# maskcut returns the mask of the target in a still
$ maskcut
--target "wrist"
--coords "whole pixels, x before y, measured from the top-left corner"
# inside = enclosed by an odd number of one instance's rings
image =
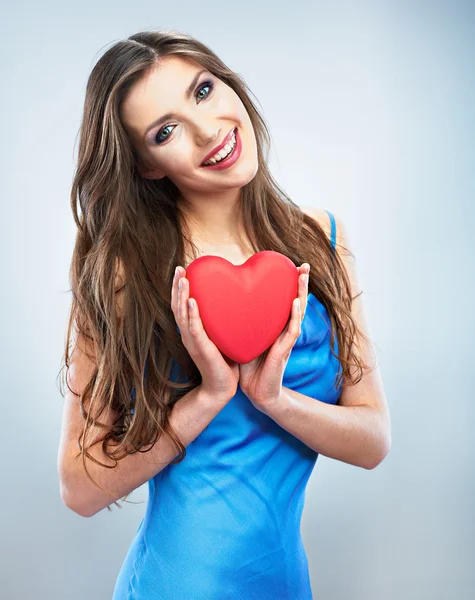
[[[276,398],[263,402],[255,403],[258,409],[269,417],[275,419],[282,413],[289,409],[289,399],[285,392],[284,388],[281,388],[280,395]]]
[[[231,391],[227,392],[218,392],[208,389],[205,385],[201,384],[198,386],[200,389],[200,393],[202,397],[204,402],[208,404],[225,406],[234,396],[236,392],[232,393]]]

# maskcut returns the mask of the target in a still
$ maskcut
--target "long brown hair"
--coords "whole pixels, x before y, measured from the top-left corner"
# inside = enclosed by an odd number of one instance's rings
[[[83,433],[78,441],[84,467],[93,483],[106,492],[89,474],[85,458],[95,461],[85,444],[89,426],[101,427],[100,416],[108,406],[120,414],[102,441],[102,451],[116,463],[129,454],[148,451],[162,434],[167,434],[177,447],[178,455],[172,464],[182,462],[187,450],[169,424],[169,416],[174,405],[182,396],[201,383],[201,374],[182,343],[170,304],[172,282],[175,266],[185,264],[184,238],[194,247],[182,229],[177,199],[180,191],[169,179],[146,179],[137,172],[138,156],[119,118],[120,107],[130,88],[166,55],[177,55],[193,59],[233,89],[245,106],[253,126],[258,147],[258,170],[254,178],[241,189],[240,205],[246,233],[255,251],[271,250],[284,254],[298,266],[305,262],[311,265],[309,289],[327,309],[331,324],[331,351],[342,364],[335,384],[353,385],[361,379],[365,366],[353,351],[357,328],[351,314],[351,287],[344,265],[317,221],[304,214],[273,179],[267,164],[271,136],[263,118],[251,99],[251,93],[243,79],[224,64],[209,48],[187,34],[168,30],[140,32],[116,43],[105,52],[94,67],[88,79],[81,127],[77,169],[71,189],[71,208],[78,228],[70,271],[72,302],[61,371],[69,368],[71,331],[74,327],[91,341],[97,361],[93,375],[81,394],[77,394],[85,421]],[[123,268],[123,285],[117,286],[118,264]],[[170,379],[174,360],[180,370],[174,381]],[[334,351],[335,331],[338,339],[338,356]],[[120,314],[116,311],[119,294],[121,307]],[[88,399],[88,412],[83,404]],[[351,366],[357,366],[352,376]]]

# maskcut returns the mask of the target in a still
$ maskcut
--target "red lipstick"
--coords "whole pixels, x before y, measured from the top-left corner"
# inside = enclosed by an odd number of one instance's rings
[[[221,145],[217,147],[217,150],[213,150],[207,157],[203,162],[204,162],[216,154],[216,152],[223,148],[230,140],[233,133],[235,133],[236,143],[233,149],[229,155],[224,159],[214,164],[208,165],[201,165],[203,168],[208,169],[216,170],[225,169],[231,166],[239,157],[241,153],[242,149],[242,144],[238,129],[236,128],[230,132]]]

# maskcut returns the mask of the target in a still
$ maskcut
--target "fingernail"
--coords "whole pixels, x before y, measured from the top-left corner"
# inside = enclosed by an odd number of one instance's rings
[[[177,266],[175,270],[174,278],[176,279],[178,275],[179,271],[179,267]]]
[[[184,279],[180,278],[179,283],[179,290],[182,290],[183,286],[183,280]]]

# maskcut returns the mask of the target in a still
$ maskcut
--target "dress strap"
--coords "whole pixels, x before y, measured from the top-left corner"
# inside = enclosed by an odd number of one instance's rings
[[[336,224],[334,215],[329,211],[325,209],[329,216],[331,225],[331,244],[333,248],[334,251],[336,251]]]

